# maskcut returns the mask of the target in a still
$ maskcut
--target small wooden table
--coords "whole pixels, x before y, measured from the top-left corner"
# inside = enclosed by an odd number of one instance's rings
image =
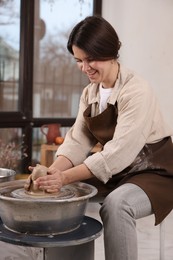
[[[44,166],[49,167],[52,163],[54,159],[55,153],[60,145],[51,144],[53,145],[47,144],[42,144],[41,147],[41,153],[40,164],[42,165],[46,165]],[[91,153],[95,153],[96,152],[101,151],[102,147],[99,143],[97,144],[96,144],[94,148],[91,151]]]
[[[51,144],[53,145],[47,144],[42,144],[41,147],[41,156],[40,161],[41,165],[44,165],[48,167],[52,164],[54,157],[55,153],[57,150],[59,146],[60,145]]]

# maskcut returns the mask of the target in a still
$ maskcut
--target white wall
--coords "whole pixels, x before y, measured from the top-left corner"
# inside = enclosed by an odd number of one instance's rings
[[[122,46],[120,54],[120,61],[126,66],[136,71],[149,81],[151,85],[154,89],[160,101],[162,109],[167,121],[173,129],[173,52],[173,0],[103,0],[103,17],[111,23],[116,30],[122,43]]]

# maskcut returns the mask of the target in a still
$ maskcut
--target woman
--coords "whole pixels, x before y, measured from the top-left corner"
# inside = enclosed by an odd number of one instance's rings
[[[56,159],[49,169],[49,175],[36,179],[38,188],[51,192],[57,192],[64,185],[78,181],[90,180],[98,185],[104,187],[107,195],[103,202],[100,212],[104,227],[104,235],[106,260],[137,260],[137,242],[135,226],[135,220],[155,213],[156,225],[161,222],[173,208],[173,147],[171,139],[172,132],[165,123],[159,108],[156,98],[147,83],[135,73],[123,67],[118,61],[118,53],[121,45],[117,34],[111,25],[101,17],[92,16],[86,18],[75,26],[70,35],[67,46],[69,52],[73,55],[80,70],[88,76],[90,83],[83,91],[80,101],[79,110],[75,123],[66,135],[64,143],[58,149]],[[99,142],[103,147],[101,151],[91,154],[91,149]]]

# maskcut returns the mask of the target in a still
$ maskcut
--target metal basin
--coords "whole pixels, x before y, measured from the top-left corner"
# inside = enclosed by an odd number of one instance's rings
[[[4,168],[0,168],[0,183],[14,180],[15,178],[16,172],[13,170]]]
[[[26,180],[16,180],[0,184],[0,215],[3,223],[6,228],[16,232],[32,234],[39,235],[52,235],[56,234],[69,232],[78,228],[82,222],[85,213],[88,200],[92,197],[96,195],[97,189],[91,185],[80,182],[64,186],[61,194],[56,196],[32,196],[27,194],[23,195],[25,192],[23,186]]]

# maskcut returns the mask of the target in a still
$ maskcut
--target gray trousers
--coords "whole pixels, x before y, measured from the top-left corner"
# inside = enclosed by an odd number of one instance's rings
[[[105,257],[106,260],[137,260],[138,256],[137,240],[136,225],[136,219],[138,219],[152,214],[153,213],[150,201],[148,197],[144,191],[138,186],[134,184],[127,183],[119,187],[109,194],[106,198],[100,210],[100,214],[103,222],[104,230]]]

